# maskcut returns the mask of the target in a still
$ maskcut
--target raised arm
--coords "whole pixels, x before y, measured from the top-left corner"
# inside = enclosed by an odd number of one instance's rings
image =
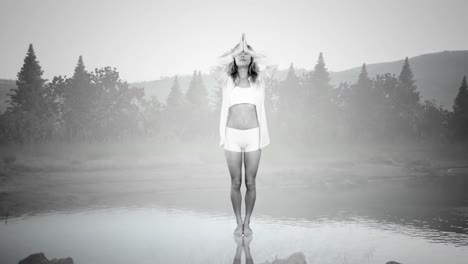
[[[234,61],[234,58],[243,51],[242,38],[241,41],[232,49],[219,56],[213,64],[210,69],[210,74],[215,78],[217,82],[220,82],[225,83],[223,82],[227,80],[228,75],[227,70],[227,66]]]
[[[253,48],[247,44],[246,39],[244,34],[243,36],[243,41],[244,51],[254,58],[255,63],[256,62],[261,75],[265,83],[265,85],[267,85],[273,77],[277,70],[278,66],[277,64],[273,64],[268,57],[264,55],[253,50]]]

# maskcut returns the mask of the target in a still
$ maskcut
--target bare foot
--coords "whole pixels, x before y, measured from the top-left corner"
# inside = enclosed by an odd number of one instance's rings
[[[235,229],[233,234],[236,236],[242,236],[242,224],[238,224],[236,229]]]
[[[247,237],[252,235],[253,233],[252,229],[249,227],[249,223],[244,223],[244,236],[248,236]]]

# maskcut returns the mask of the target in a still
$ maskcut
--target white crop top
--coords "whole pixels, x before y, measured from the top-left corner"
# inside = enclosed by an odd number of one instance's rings
[[[251,86],[247,88],[248,87],[242,88],[244,87],[235,86],[230,94],[230,98],[229,103],[230,101],[228,108],[233,105],[243,103],[248,103],[256,105],[257,95],[256,91],[255,86],[251,85]]]
[[[267,58],[259,59],[255,59],[259,68],[259,77],[257,81],[253,82],[251,77],[249,77],[250,88],[243,88],[237,87],[231,77],[227,72],[227,68],[233,61],[232,57],[228,56],[224,56],[216,59],[216,61],[210,70],[217,82],[222,85],[222,100],[220,112],[219,133],[220,138],[219,145],[221,148],[225,143],[225,135],[228,116],[230,106],[237,103],[250,103],[255,102],[257,117],[260,123],[260,149],[270,144],[270,139],[266,117],[265,104],[265,87],[268,82],[273,76],[277,69],[278,65],[274,64],[271,64]]]

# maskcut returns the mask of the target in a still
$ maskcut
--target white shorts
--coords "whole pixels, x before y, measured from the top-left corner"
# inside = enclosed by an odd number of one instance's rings
[[[254,151],[260,149],[260,138],[259,127],[248,129],[237,129],[229,127],[226,127],[226,133],[225,138],[224,149],[237,152],[243,152],[241,151],[247,152]]]

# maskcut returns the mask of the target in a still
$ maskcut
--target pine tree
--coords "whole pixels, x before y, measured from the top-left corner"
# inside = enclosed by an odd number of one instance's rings
[[[296,75],[293,63],[291,63],[286,77],[279,90],[279,110],[281,114],[291,113],[289,114],[297,114],[290,111],[299,110],[303,101],[303,97],[300,93],[299,83],[299,79]]]
[[[310,77],[311,77],[312,90],[313,89],[315,89],[319,96],[320,95],[327,95],[329,91],[331,88],[330,82],[331,78],[326,67],[322,52],[319,52],[319,57],[316,64],[314,68],[314,70]]]
[[[79,57],[77,64],[75,68],[73,77],[69,79],[69,86],[65,93],[65,101],[68,109],[65,115],[68,139],[70,140],[78,136],[83,136],[85,133],[86,127],[88,123],[89,114],[92,106],[92,101],[94,97],[92,90],[90,74],[85,70],[85,66],[81,55]]]
[[[457,140],[462,140],[468,138],[468,88],[466,80],[466,76],[464,76],[457,95],[454,100],[453,110],[453,114],[450,123],[450,128],[453,134]]]
[[[186,95],[187,108],[185,108],[184,118],[186,121],[182,127],[181,133],[184,138],[192,140],[198,138],[206,136],[210,129],[211,122],[209,122],[209,113],[207,96],[207,92],[204,86],[201,74],[201,72],[194,71],[193,76],[188,89]]]
[[[198,91],[198,78],[197,73],[198,72],[194,71],[192,77],[192,78],[189,84],[189,87],[185,95],[186,100],[189,104],[191,108],[196,108],[198,105],[198,99],[197,97],[199,96]]]
[[[363,63],[360,74],[358,78],[357,85],[358,89],[359,89],[366,93],[370,93],[371,87],[371,81],[368,75],[367,69],[365,63]]]
[[[49,106],[47,98],[47,93],[45,92],[44,83],[48,80],[42,78],[43,71],[36,58],[32,43],[30,44],[21,70],[17,75],[17,89],[9,89],[14,93],[9,95],[11,100],[9,100],[11,105],[7,110],[9,118],[9,123],[14,127],[10,128],[14,135],[12,139],[21,143],[30,143],[41,142],[51,139],[54,122],[53,114],[49,110]]]
[[[316,141],[325,137],[334,136],[337,130],[335,119],[338,118],[338,114],[336,106],[334,103],[336,99],[336,92],[330,84],[331,79],[325,64],[322,52],[320,52],[318,60],[314,68],[314,70],[308,77],[305,97],[305,111],[307,114],[308,124],[305,124],[309,139]],[[314,134],[318,135],[317,138],[309,135]]]
[[[350,87],[349,108],[346,112],[349,116],[347,119],[350,123],[351,131],[354,139],[358,137],[362,138],[368,132],[370,128],[369,124],[370,122],[369,118],[371,101],[371,81],[368,76],[367,68],[365,63],[361,66],[361,71],[358,78],[357,82]]]
[[[27,54],[24,60],[24,64],[17,76],[18,78],[16,82],[17,86],[17,89],[9,89],[15,93],[13,94],[8,94],[12,100],[9,101],[11,105],[7,110],[14,112],[19,111],[28,111],[32,112],[41,117],[44,113],[44,107],[45,103],[43,90],[44,84],[47,80],[42,78],[43,71],[36,58],[32,43],[29,46]]]
[[[193,75],[191,80],[185,97],[187,102],[189,103],[190,109],[195,110],[201,110],[205,111],[208,109],[207,92],[203,84],[202,78],[201,76],[201,72],[194,71]]]
[[[402,69],[398,78],[398,84],[395,90],[393,101],[394,103],[396,112],[399,117],[400,121],[399,126],[399,131],[404,133],[409,136],[412,136],[416,134],[420,134],[418,127],[419,126],[418,121],[420,121],[422,117],[421,113],[422,106],[419,105],[420,98],[419,91],[416,91],[417,87],[413,78],[413,74],[408,61],[408,57],[406,57]]]
[[[416,105],[420,100],[420,96],[418,91],[416,91],[417,87],[413,78],[413,74],[409,64],[408,57],[406,57],[402,69],[398,78],[398,85],[396,90],[397,102],[400,106],[404,107],[404,108]]]
[[[303,96],[299,78],[296,75],[293,63],[291,63],[285,80],[281,82],[278,88],[278,94],[279,98],[278,103],[278,119],[281,130],[285,138],[286,138],[292,142],[300,142],[304,135],[303,134],[305,116],[304,109],[304,96]]]
[[[78,62],[76,68],[75,66],[74,74],[70,81],[71,82],[70,99],[73,104],[74,109],[80,109],[80,110],[89,108],[91,105],[92,92],[91,85],[91,81],[90,74],[86,71],[85,66],[83,62],[82,56],[79,56]]]
[[[326,67],[322,52],[320,52],[319,57],[313,71],[307,77],[307,86],[305,89],[306,94],[304,96],[306,101],[309,106],[309,110],[313,112],[327,112],[329,109],[331,100],[333,96],[332,93],[333,88],[330,84],[331,78]]]
[[[454,100],[453,110],[454,114],[464,113],[468,112],[468,91],[466,79],[466,76],[464,76],[461,84],[459,88],[458,94],[457,94],[455,99]]]
[[[169,134],[169,137],[180,137],[184,135],[185,129],[188,125],[186,124],[187,119],[186,110],[186,100],[181,90],[179,85],[178,76],[176,75],[174,79],[173,85],[168,96],[167,101],[166,107],[164,115],[164,119],[165,127],[164,132]]]
[[[167,109],[169,110],[173,110],[180,109],[183,105],[184,101],[184,97],[183,93],[182,93],[179,85],[178,76],[176,75],[174,79],[173,85],[167,99]]]

